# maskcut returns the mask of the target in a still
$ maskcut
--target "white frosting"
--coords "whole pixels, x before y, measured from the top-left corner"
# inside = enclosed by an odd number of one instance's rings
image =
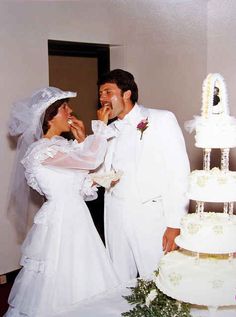
[[[236,215],[229,216],[228,214],[209,212],[205,212],[200,215],[200,213],[189,214],[183,217],[181,221],[181,225],[180,234],[175,240],[176,244],[182,248],[192,251],[202,253],[217,254],[232,253],[236,251]]]
[[[227,98],[226,86],[223,78],[219,73],[214,73],[207,76],[203,83],[202,90],[202,99],[201,116],[195,116],[194,119],[185,123],[185,127],[190,133],[194,130],[196,131],[195,140],[196,141],[195,146],[202,148],[229,148],[236,147],[236,121],[234,117],[229,116],[228,97]],[[220,98],[220,102],[215,106],[213,105],[214,91],[214,87],[220,88],[219,89],[218,97]]]
[[[210,73],[206,78],[203,83],[202,88],[202,101],[201,116],[205,118],[209,118],[215,114],[219,114],[222,113],[226,115],[230,114],[229,113],[228,100],[224,78],[219,74],[217,73]],[[214,91],[215,87],[219,88],[219,92],[218,97],[219,95],[220,100],[219,104],[216,106],[213,105]]]
[[[187,196],[188,194],[189,199],[200,201],[211,202],[231,202],[236,201],[236,172],[228,171],[223,171],[215,167],[209,171],[203,170],[195,170],[190,174],[189,179],[189,186]]]
[[[196,128],[195,142],[196,140],[195,146],[202,148],[229,148],[236,147],[236,122],[234,118],[223,114],[219,114],[221,115],[216,115],[212,116],[207,119],[201,116],[196,122]]]
[[[218,258],[214,257],[197,258],[192,255],[182,251],[174,251],[165,255],[160,262],[159,273],[156,278],[157,287],[163,292],[169,296],[181,301],[188,302],[192,304],[212,306],[235,305],[236,279],[236,258],[230,260],[222,256]]]
[[[166,294],[178,300],[199,305],[213,306],[236,305],[236,258],[229,258],[229,253],[236,253],[236,216],[225,213],[203,212],[199,213],[188,214],[183,217],[181,222],[180,235],[174,240],[182,249],[165,254],[159,264],[159,273],[156,278],[157,287]],[[229,110],[225,83],[223,77],[219,74],[209,74],[204,81],[202,89],[202,101],[201,116],[195,116],[193,120],[186,122],[185,127],[191,133],[194,129],[196,133],[195,139],[197,147],[208,149],[215,148],[228,149],[236,146],[236,119],[229,116]],[[187,194],[190,199],[202,202],[223,202],[227,203],[236,201],[236,172],[224,171],[216,167],[211,170],[194,170],[190,175],[188,192]],[[221,152],[221,162],[222,168],[228,168],[228,158],[225,151]],[[215,86],[219,88],[218,96],[220,100],[215,107],[213,103]],[[210,166],[210,156],[204,156],[206,169]]]

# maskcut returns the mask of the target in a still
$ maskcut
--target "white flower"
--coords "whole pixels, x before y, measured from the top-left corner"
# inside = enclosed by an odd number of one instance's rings
[[[148,306],[149,308],[149,306],[154,299],[155,299],[157,295],[157,292],[154,288],[153,291],[152,289],[148,295],[147,295],[145,303],[147,307]]]

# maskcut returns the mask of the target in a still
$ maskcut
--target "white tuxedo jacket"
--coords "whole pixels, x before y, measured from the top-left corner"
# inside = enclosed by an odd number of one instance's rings
[[[186,151],[184,139],[181,130],[173,113],[165,110],[161,110],[146,108],[139,105],[135,105],[139,107],[139,113],[132,122],[133,128],[137,130],[137,135],[135,147],[135,166],[137,172],[135,176],[136,189],[140,198],[140,203],[145,205],[148,201],[157,200],[162,200],[166,225],[173,228],[179,227],[181,218],[187,210],[188,204],[188,200],[186,197],[187,183],[187,179],[189,172],[189,163]],[[115,138],[113,138],[109,141],[109,145],[103,168],[106,172],[111,169]],[[144,118],[148,118],[148,127],[143,133],[142,140],[140,140],[140,132],[137,128],[138,123]],[[106,195],[111,195],[107,190],[105,197],[106,202]]]

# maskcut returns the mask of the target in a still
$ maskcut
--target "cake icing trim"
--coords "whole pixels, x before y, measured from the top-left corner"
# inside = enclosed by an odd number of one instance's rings
[[[226,114],[224,115],[229,115],[228,98],[226,89],[226,85],[223,77],[218,73],[210,73],[203,82],[202,89],[202,101],[201,116],[205,118],[210,118],[213,114],[213,108],[216,106],[213,106],[214,92],[216,86],[219,90],[219,94],[221,109],[221,113]]]

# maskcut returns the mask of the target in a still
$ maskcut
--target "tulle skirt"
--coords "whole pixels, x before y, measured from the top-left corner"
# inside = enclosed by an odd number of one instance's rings
[[[9,302],[10,306],[5,316],[18,317],[22,316],[39,317],[45,317],[69,309],[83,300],[105,291],[118,285],[118,281],[105,248],[94,226],[88,209],[82,198],[71,200],[61,200],[46,202],[35,216],[34,223],[22,246],[22,257],[21,262],[22,268],[15,281],[9,297]]]

